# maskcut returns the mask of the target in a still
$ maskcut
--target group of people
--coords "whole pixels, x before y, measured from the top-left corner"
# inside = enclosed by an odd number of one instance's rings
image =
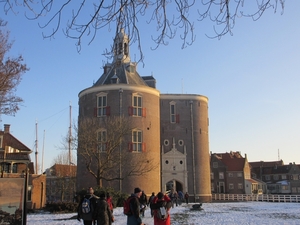
[[[171,200],[168,195],[166,195],[161,192],[160,192],[156,195],[155,195],[154,191],[147,202],[147,198],[145,194],[141,189],[137,187],[137,188],[134,189],[134,193],[128,198],[132,199],[130,201],[130,207],[132,211],[131,215],[127,215],[127,225],[145,225],[142,221],[143,216],[145,211],[146,205],[150,206],[151,211],[151,215],[154,219],[154,225],[170,225],[171,221],[170,220],[170,216],[169,211],[172,205]]]
[[[148,205],[150,208],[151,216],[154,220],[154,225],[171,225],[170,213],[169,212],[171,207],[173,206],[172,197],[175,192],[171,192],[169,195],[159,192],[156,196],[153,191],[151,195],[148,200],[145,193],[140,188],[136,187],[131,195],[128,199],[130,208],[130,212],[127,216],[127,225],[146,225],[141,221],[145,215],[145,211]],[[94,191],[92,187],[87,189],[87,194],[82,198],[78,207],[78,216],[77,218],[80,222],[82,218],[84,225],[94,225],[96,220],[98,225],[110,225],[114,222],[113,209],[113,204],[112,199],[109,194],[101,193],[99,197],[94,195]],[[187,191],[184,196],[187,204],[189,196]]]
[[[169,196],[171,200],[172,204],[172,208],[173,208],[175,204],[176,206],[181,205],[181,203],[185,201],[187,205],[189,202],[189,195],[187,191],[184,195],[182,191],[178,191],[178,192],[173,189],[172,189],[169,194]]]
[[[127,225],[144,225],[142,221],[145,211],[146,207],[149,206],[150,208],[151,216],[154,220],[154,225],[170,225],[171,223],[170,215],[169,211],[178,196],[176,191],[172,191],[169,195],[159,192],[156,196],[153,191],[147,202],[147,197],[145,193],[138,187],[134,189],[134,193],[129,197],[130,201],[130,208],[133,212],[129,215],[127,215]],[[186,203],[188,204],[189,195],[187,191],[184,195],[181,191],[180,196],[181,200],[185,199]],[[172,201],[172,196],[174,201]]]
[[[92,225],[96,224],[95,221],[97,221],[97,225],[111,225],[113,221],[114,223],[113,208],[114,206],[111,197],[108,192],[105,196],[105,193],[101,193],[99,197],[95,195],[94,196],[94,191],[92,187],[88,187],[87,193],[81,200],[78,206],[78,213],[77,220],[79,221],[83,220],[84,225]]]

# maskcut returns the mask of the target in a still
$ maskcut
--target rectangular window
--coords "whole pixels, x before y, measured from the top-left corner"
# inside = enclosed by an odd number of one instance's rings
[[[214,173],[211,173],[211,180],[215,179],[214,178]]]
[[[243,184],[242,183],[238,183],[238,189],[243,189]]]
[[[132,151],[137,152],[142,152],[142,131],[136,130],[132,132]]]
[[[270,175],[265,175],[265,178],[268,182],[270,179]]]
[[[273,175],[273,179],[276,180],[280,179],[279,178],[278,175]]]
[[[282,174],[281,177],[283,179],[287,179],[286,176],[286,174]]]
[[[213,162],[213,168],[218,168],[218,162]]]
[[[172,123],[176,123],[176,115],[175,108],[175,104],[171,104],[170,107],[170,122]]]
[[[240,172],[238,172],[237,175],[237,177],[242,177],[242,173]]]
[[[97,103],[97,115],[98,117],[103,116],[105,116],[107,113],[107,96],[105,95],[101,96],[98,96]]]
[[[224,179],[224,172],[219,172],[219,179]]]
[[[231,173],[228,173],[228,177],[233,177],[233,173],[229,172]]]
[[[107,145],[107,134],[106,130],[100,130],[102,131],[98,131],[98,149],[101,153],[102,152],[106,151]]]
[[[230,190],[234,189],[234,184],[233,183],[229,183],[229,189],[232,189]]]
[[[211,191],[214,192],[214,183],[211,183]]]
[[[140,96],[135,95],[134,97],[133,95],[133,113],[132,111],[133,116],[142,116],[142,97]]]

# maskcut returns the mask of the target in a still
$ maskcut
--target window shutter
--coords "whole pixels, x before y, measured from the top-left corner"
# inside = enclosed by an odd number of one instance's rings
[[[178,114],[176,114],[176,123],[179,123],[180,121],[180,115]]]
[[[128,115],[131,116],[133,115],[133,108],[134,107],[130,106],[128,108]]]
[[[142,117],[146,117],[146,108],[142,108]]]
[[[146,152],[146,143],[143,142],[142,145],[142,152]]]
[[[130,142],[128,144],[128,151],[131,152],[133,151],[133,144],[134,143]]]
[[[94,110],[94,117],[97,117],[97,107],[95,107]]]
[[[106,106],[106,115],[109,116],[110,116],[111,111],[110,110],[110,106]]]

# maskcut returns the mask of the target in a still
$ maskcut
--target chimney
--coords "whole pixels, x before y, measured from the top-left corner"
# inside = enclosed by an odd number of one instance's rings
[[[10,133],[10,124],[4,124],[4,133]]]

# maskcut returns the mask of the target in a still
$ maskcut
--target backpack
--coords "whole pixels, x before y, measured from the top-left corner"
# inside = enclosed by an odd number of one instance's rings
[[[81,206],[82,212],[82,213],[86,214],[91,212],[91,204],[90,200],[92,197],[92,196],[89,198],[84,198],[84,199]]]
[[[130,205],[131,200],[135,197],[129,197],[124,201],[123,208],[123,213],[128,216],[132,215],[131,204]]]
[[[166,220],[168,217],[168,209],[167,211],[165,207],[159,207],[161,208],[157,209],[156,217],[161,220]]]

